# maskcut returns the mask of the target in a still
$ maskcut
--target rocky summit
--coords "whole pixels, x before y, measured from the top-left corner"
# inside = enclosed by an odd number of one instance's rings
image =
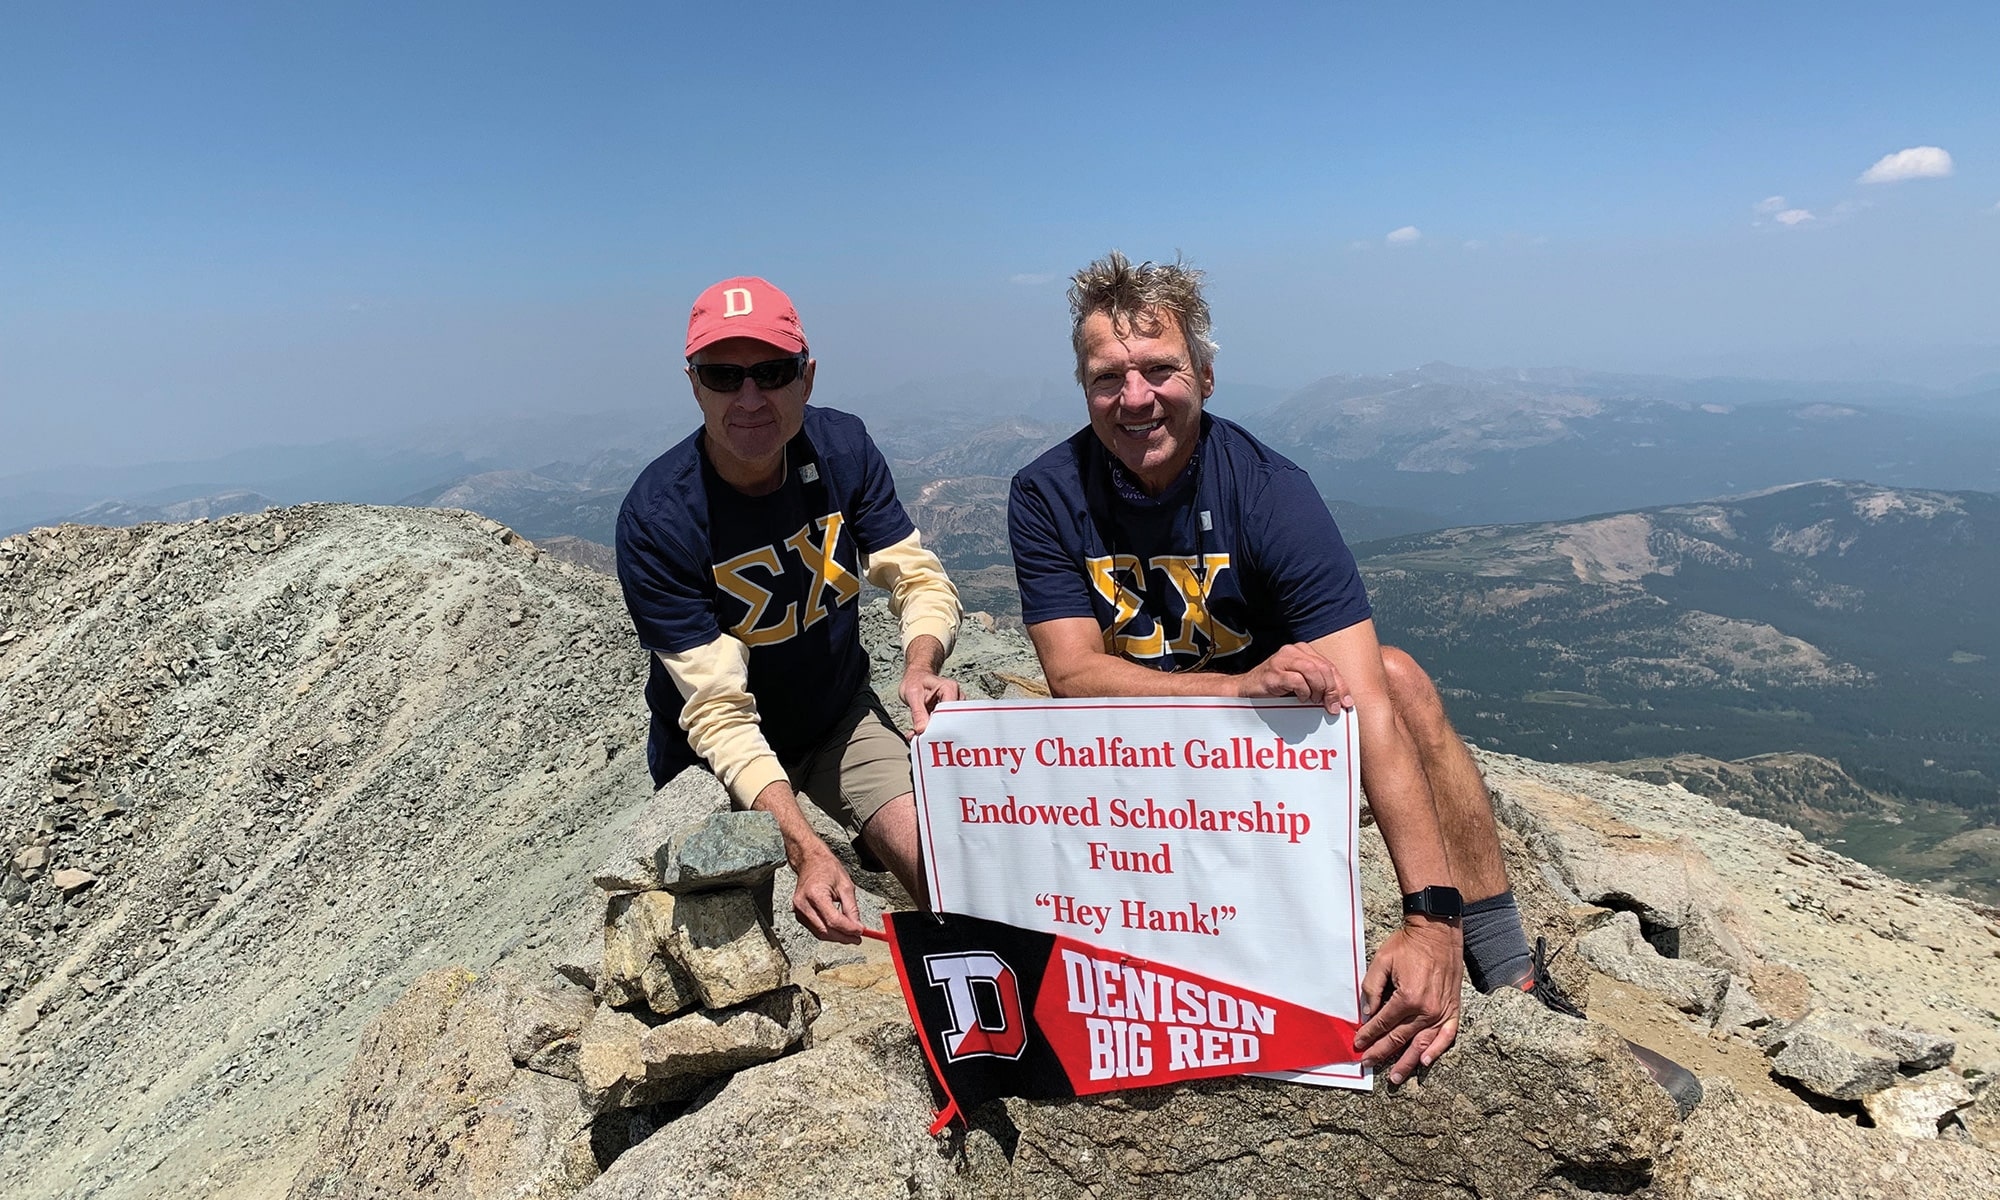
[[[1411,1085],[1357,1095],[1238,1078],[1068,1102],[999,1101],[944,1138],[925,1135],[936,1100],[881,947],[826,947],[804,936],[781,902],[792,886],[765,821],[731,814],[713,779],[693,771],[653,794],[643,766],[643,667],[612,581],[464,511],[312,506],[171,525],[37,529],[0,544],[0,1194],[25,1197],[1213,1196],[1964,1197],[2000,1191],[2000,913],[1901,883],[1683,787],[1486,754],[1514,879],[1529,923],[1561,949],[1553,969],[1591,1019],[1564,1018],[1519,995],[1468,997],[1459,1046]],[[1039,684],[1026,640],[970,616],[951,671],[976,695],[1033,695]],[[1683,1118],[1620,1040],[1653,1046],[1703,1077],[1705,1099]],[[1396,915],[1394,876],[1373,833],[1364,838],[1364,894],[1377,937]],[[880,688],[890,688],[898,658],[880,600],[865,613]],[[907,903],[893,882],[851,861],[866,916]]]

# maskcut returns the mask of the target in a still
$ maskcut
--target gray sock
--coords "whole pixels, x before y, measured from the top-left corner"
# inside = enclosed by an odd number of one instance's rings
[[[1514,985],[1530,973],[1532,956],[1513,894],[1509,889],[1495,896],[1466,904],[1463,911],[1462,926],[1465,959],[1474,988],[1483,993]]]

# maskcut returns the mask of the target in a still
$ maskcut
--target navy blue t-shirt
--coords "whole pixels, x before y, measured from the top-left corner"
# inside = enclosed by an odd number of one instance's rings
[[[907,538],[915,528],[896,497],[889,469],[857,416],[808,405],[801,431],[788,445],[785,482],[769,496],[746,496],[719,478],[703,448],[700,429],[647,466],[626,497],[617,522],[617,568],[627,606],[644,648],[673,654],[695,649],[726,633],[750,645],[749,684],[767,744],[788,765],[822,744],[868,679],[868,663],[858,635],[859,558]],[[652,656],[646,696],[651,713],[648,760],[656,787],[699,760],[678,723],[684,699],[656,655]]]
[[[1203,414],[1198,448],[1190,470],[1157,497],[1127,496],[1112,478],[1119,466],[1089,426],[1048,451],[1013,476],[1008,528],[1025,623],[1089,616],[1104,630],[1107,650],[1161,670],[1248,671],[1288,643],[1310,641],[1358,623],[1373,613],[1354,560],[1308,474],[1231,422]]]

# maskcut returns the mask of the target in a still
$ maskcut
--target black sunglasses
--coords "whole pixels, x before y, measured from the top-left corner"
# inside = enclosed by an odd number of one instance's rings
[[[732,364],[690,364],[702,387],[721,393],[732,393],[740,390],[746,377],[754,381],[760,390],[771,391],[788,386],[800,376],[808,359],[802,354],[759,362],[746,367]]]

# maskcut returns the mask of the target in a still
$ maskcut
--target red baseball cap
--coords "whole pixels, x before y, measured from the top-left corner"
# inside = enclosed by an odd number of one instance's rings
[[[804,353],[807,346],[797,311],[787,294],[760,277],[736,277],[714,284],[699,295],[691,310],[685,353],[690,358],[701,349],[717,341],[735,337],[751,337],[792,353]]]

